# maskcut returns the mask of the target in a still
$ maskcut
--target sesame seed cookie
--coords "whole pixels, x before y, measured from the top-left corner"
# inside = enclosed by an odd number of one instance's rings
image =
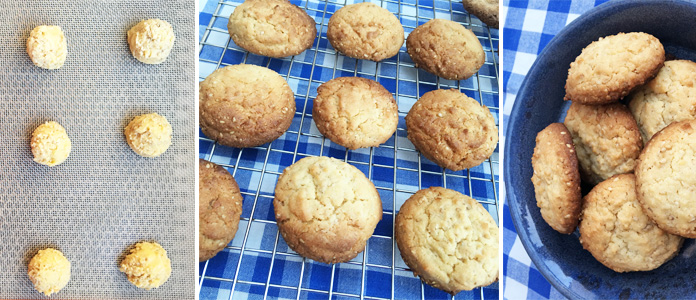
[[[33,131],[30,144],[31,149],[35,162],[52,167],[63,163],[68,157],[71,151],[71,142],[64,127],[54,121],[49,121],[39,126]]]
[[[153,288],[157,288],[164,284],[170,277],[172,271],[171,264],[171,260],[168,258],[166,250],[159,244],[155,242],[139,242],[132,248],[120,264],[119,270],[124,273],[132,284],[142,289],[149,290]]]
[[[696,118],[696,63],[686,60],[675,60],[666,62],[655,78],[643,86],[639,88],[628,97],[630,101],[628,106],[636,120],[639,126],[644,141],[648,141],[653,135],[671,123]]]
[[[650,34],[638,32],[622,33],[602,38],[588,45],[570,66],[565,87],[566,91],[565,99],[585,104],[604,104],[618,101],[634,89],[644,83],[655,75],[663,65],[665,60],[665,50],[659,40]]]
[[[397,128],[398,122],[398,111],[396,101],[390,92],[377,82],[369,79],[358,77],[339,77],[322,84],[318,87],[316,100],[314,100],[312,116],[319,131],[332,141],[349,149],[376,147],[385,142],[393,135]]]
[[[128,144],[135,153],[144,157],[157,157],[164,153],[172,144],[172,127],[166,118],[156,113],[151,113],[138,116],[131,120],[124,130],[125,137]]]
[[[330,18],[327,31],[327,37],[332,46],[338,51],[349,57],[378,61],[395,56],[399,51],[404,41],[404,30],[398,18],[386,9],[370,2],[359,3],[347,5],[335,12]]]
[[[166,21],[158,19],[151,19],[141,21],[130,29],[127,34],[127,38],[132,55],[138,60],[147,64],[159,64],[165,61],[173,48],[175,37],[173,27]]]
[[[582,180],[594,185],[614,175],[632,172],[643,146],[643,142],[636,122],[628,109],[623,104],[615,103],[604,105],[584,105],[574,101],[568,110],[564,123],[572,135],[579,163]]]
[[[223,167],[205,160],[199,159],[199,261],[204,261],[213,257],[227,245],[234,237],[238,228],[242,209],[243,198],[234,177]]]
[[[36,27],[31,31],[26,44],[27,48],[27,52],[34,65],[46,69],[57,69],[63,66],[67,56],[67,43],[61,27],[57,26],[49,26],[44,25]]]
[[[598,184],[584,199],[581,221],[579,227],[580,241],[584,249],[588,250],[596,259],[607,267],[617,272],[642,271],[649,271],[657,268],[667,261],[676,256],[683,242],[682,238],[662,230],[646,215],[636,197],[636,183],[634,174],[620,174],[612,177]]]
[[[410,32],[406,42],[407,52],[417,67],[435,75],[452,80],[462,80],[470,77],[478,71],[484,63],[486,59],[481,43],[473,32],[458,23],[442,19],[433,19]]]
[[[226,67],[216,70],[200,83],[199,98],[200,128],[205,135],[223,145],[241,148],[258,146],[273,141],[282,135],[289,127],[293,119],[296,107],[293,92],[287,82],[276,72],[267,68],[254,65],[241,64]]]
[[[237,45],[255,54],[273,57],[284,57],[297,55],[311,47],[316,36],[316,22],[302,9],[285,0],[247,0],[235,8],[229,19],[228,30],[231,37]]]
[[[402,257],[411,270],[426,283],[453,295],[461,291],[489,285],[497,281],[499,269],[498,254],[499,243],[498,238],[498,227],[489,212],[477,201],[456,191],[439,187],[432,187],[419,191],[408,199],[401,207],[395,219],[395,238]]]
[[[467,12],[473,14],[489,26],[495,28],[499,28],[499,0],[463,0],[462,3]]]
[[[582,199],[578,161],[571,134],[563,123],[553,123],[537,134],[536,144],[532,158],[533,175],[531,179],[534,187],[537,204],[545,221],[555,230],[564,234],[571,234],[576,228],[581,210]]]
[[[637,195],[640,202],[647,215],[656,222],[659,227],[668,232],[689,238],[696,238],[696,119],[672,123],[660,131],[649,141],[640,156],[635,172],[637,184]]]
[[[37,291],[43,293],[47,296],[57,293],[67,285],[71,276],[71,263],[60,251],[52,248],[40,249],[37,254],[33,256],[28,265],[28,276]]]
[[[382,203],[375,187],[362,172],[350,164],[328,157],[307,157],[296,162],[285,169],[279,178],[275,189],[274,210],[279,230],[289,247],[302,256],[321,262],[329,264],[349,261],[363,251],[377,224],[382,217]]]
[[[436,90],[425,93],[413,106],[405,118],[407,130],[407,137],[424,156],[442,167],[457,171],[473,167],[478,165],[491,156],[495,149],[498,141],[498,132],[493,116],[485,105],[481,105],[475,100],[456,90]]]

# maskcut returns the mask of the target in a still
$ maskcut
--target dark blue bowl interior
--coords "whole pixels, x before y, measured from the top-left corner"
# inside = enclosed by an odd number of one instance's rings
[[[599,6],[583,15],[564,28],[547,46],[537,59],[523,82],[513,107],[506,133],[504,172],[504,178],[511,215],[523,245],[536,265],[549,282],[565,295],[572,299],[601,298],[696,299],[696,258],[691,258],[696,252],[696,243],[687,239],[679,255],[656,270],[645,272],[617,273],[605,267],[594,259],[579,243],[577,231],[570,235],[563,235],[551,229],[544,221],[537,206],[531,181],[532,171],[531,160],[536,134],[551,123],[563,121],[569,103],[562,100],[565,93],[564,87],[569,65],[581,52],[584,47],[601,37],[623,32],[645,32],[656,36],[665,46],[666,52],[680,59],[696,60],[696,2],[684,1],[612,1]]]

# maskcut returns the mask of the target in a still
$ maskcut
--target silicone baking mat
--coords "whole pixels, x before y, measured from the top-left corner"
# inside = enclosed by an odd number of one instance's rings
[[[72,264],[72,278],[66,287],[51,298],[91,299],[192,299],[195,295],[195,132],[195,97],[196,87],[195,64],[195,7],[192,1],[179,0],[159,3],[152,1],[2,1],[0,14],[0,97],[0,225],[0,298],[46,298],[35,290],[27,276],[27,262],[40,248],[53,247],[62,251]],[[157,241],[168,251],[173,271],[170,279],[160,288],[146,291],[133,286],[117,268],[128,247],[142,240]],[[126,31],[141,20],[150,18],[165,19],[173,25],[176,37],[173,51],[165,62],[159,65],[146,65],[134,59],[128,50]],[[126,143],[122,128],[137,114],[156,112],[166,117],[173,127],[173,144],[166,153],[156,159],[137,156]],[[26,40],[31,30],[37,25],[60,25],[64,31],[68,49],[66,64],[59,70],[44,70],[33,65],[26,53]],[[32,131],[40,124],[53,119],[65,127],[72,142],[72,151],[65,163],[53,168],[34,163],[29,144]]]
[[[200,22],[199,81],[218,68],[241,63],[255,64],[271,68],[286,78],[295,94],[298,111],[289,130],[277,140],[259,147],[239,149],[218,145],[201,133],[199,157],[224,166],[235,176],[244,197],[242,219],[234,240],[215,257],[199,265],[200,299],[424,299],[453,298],[447,294],[421,283],[403,262],[393,239],[394,214],[405,200],[418,190],[432,186],[444,186],[471,196],[484,205],[497,221],[498,213],[498,150],[480,166],[458,172],[446,171],[419,155],[406,137],[404,117],[418,97],[436,88],[456,88],[489,107],[494,117],[498,120],[498,31],[486,26],[463,9],[461,2],[440,0],[374,1],[399,17],[407,34],[432,18],[452,19],[473,30],[481,42],[486,53],[486,63],[477,74],[466,80],[452,81],[441,79],[416,68],[403,47],[398,55],[378,63],[350,58],[336,53],[326,38],[326,27],[332,14],[343,6],[355,2],[302,0],[291,0],[317,21],[318,35],[312,47],[298,56],[276,59],[250,54],[234,44],[227,32],[228,17],[241,0],[225,1],[212,0],[201,5]],[[378,225],[364,252],[348,263],[329,265],[302,258],[290,249],[278,233],[272,206],[275,185],[284,168],[303,157],[320,155],[334,157],[348,162],[364,172],[375,184],[383,202],[383,219]],[[311,119],[312,105],[319,84],[340,76],[360,76],[378,81],[396,96],[399,108],[399,125],[396,134],[384,144],[375,148],[350,151],[322,137]],[[455,299],[498,299],[498,283],[458,294]]]

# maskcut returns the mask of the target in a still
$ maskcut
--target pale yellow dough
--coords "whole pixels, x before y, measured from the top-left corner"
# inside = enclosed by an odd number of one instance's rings
[[[166,151],[172,143],[172,127],[166,118],[156,113],[152,113],[135,117],[126,127],[124,132],[128,144],[136,154],[146,157],[157,157]]]
[[[67,55],[67,45],[65,37],[61,27],[57,26],[50,26],[42,25],[34,28],[31,32],[27,41],[27,53],[34,64],[39,67],[46,69],[57,69],[63,66]]]
[[[36,290],[48,296],[58,292],[66,286],[70,279],[71,273],[71,264],[63,254],[59,251],[51,248],[47,248],[39,251],[30,261],[28,265],[28,275]]]
[[[129,46],[133,56],[138,60],[147,64],[159,64],[165,61],[172,49],[175,39],[173,28],[167,21],[156,19],[144,20],[132,27],[127,33]]]
[[[34,161],[40,164],[50,166],[54,166],[63,163],[67,158],[71,151],[71,142],[66,132],[65,128],[58,123],[53,121],[49,121],[37,127],[33,132],[30,145],[34,157]]]
[[[148,290],[159,287],[167,281],[171,274],[171,262],[162,246],[155,242],[141,242],[136,244],[134,248],[130,250],[130,254],[125,257],[121,263],[119,270],[127,275],[129,281],[138,287]]]

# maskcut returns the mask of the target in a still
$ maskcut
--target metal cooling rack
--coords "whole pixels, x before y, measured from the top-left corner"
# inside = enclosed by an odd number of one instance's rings
[[[239,63],[249,63],[269,67],[285,77],[295,93],[297,111],[290,129],[276,141],[259,147],[239,149],[218,145],[201,133],[199,156],[226,167],[235,177],[244,196],[243,211],[239,229],[233,241],[215,257],[199,265],[200,299],[355,299],[419,299],[456,298],[420,282],[411,272],[402,260],[393,238],[394,210],[419,189],[436,185],[457,190],[478,200],[498,222],[498,150],[480,166],[457,172],[444,170],[420,155],[406,137],[404,118],[415,101],[427,91],[440,88],[455,88],[489,107],[498,124],[498,30],[488,27],[463,9],[461,2],[446,0],[390,0],[372,1],[396,14],[407,32],[435,17],[458,21],[478,35],[486,53],[486,63],[476,75],[464,81],[448,81],[417,69],[403,47],[397,56],[378,63],[353,59],[336,53],[325,38],[329,17],[337,10],[352,1],[291,0],[317,21],[318,35],[312,47],[298,56],[276,59],[250,54],[234,44],[229,37],[226,27],[229,15],[242,1],[211,1],[201,7],[200,24],[199,81],[218,68]],[[379,223],[364,252],[348,263],[329,265],[302,258],[290,249],[280,236],[275,222],[272,204],[275,184],[284,168],[303,157],[321,155],[342,159],[364,172],[377,188],[383,201],[383,220]],[[390,140],[376,148],[349,151],[325,138],[319,133],[311,118],[312,104],[318,85],[339,76],[360,76],[378,81],[394,94],[399,106],[399,125],[396,133]],[[498,283],[458,294],[457,299],[498,299]]]

